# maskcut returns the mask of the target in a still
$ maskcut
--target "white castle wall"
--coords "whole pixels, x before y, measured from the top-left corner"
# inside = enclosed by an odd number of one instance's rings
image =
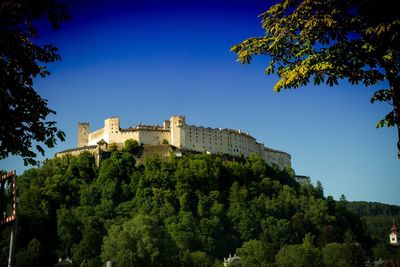
[[[224,153],[234,155],[238,155],[242,154],[247,157],[252,153],[259,153],[259,147],[255,139],[246,133],[243,133],[239,131],[227,129],[217,129],[185,125],[183,129],[185,133],[185,142],[180,143],[184,148],[203,152],[208,151],[212,153]]]
[[[170,131],[156,130],[150,130],[144,129],[142,130],[138,130],[138,139],[134,139],[134,140],[138,140],[139,143],[146,144],[156,145],[157,144],[162,144],[162,143],[164,139],[168,141],[169,144],[170,142]]]
[[[172,116],[170,120],[163,123],[163,126],[138,126],[134,128],[120,129],[120,121],[118,117],[114,117],[106,119],[103,128],[88,134],[88,140],[86,145],[95,145],[102,139],[109,144],[113,143],[122,144],[129,139],[135,140],[142,144],[152,144],[150,145],[161,144],[165,138],[170,144],[179,148],[201,152],[210,152],[214,154],[222,153],[232,155],[242,155],[246,157],[253,153],[256,153],[270,164],[275,164],[282,168],[291,166],[291,158],[289,154],[284,152],[264,147],[264,145],[256,142],[256,139],[248,134],[239,130],[216,128],[207,128],[199,126],[187,125],[184,116]],[[80,127],[78,131],[82,131],[86,128]],[[81,145],[85,141],[80,140]],[[82,136],[81,132],[77,135]]]
[[[130,139],[137,140],[139,143],[139,133],[138,131],[128,130],[121,130],[119,131],[118,131],[112,135],[109,141],[104,140],[109,144],[114,143],[123,143],[127,140]]]

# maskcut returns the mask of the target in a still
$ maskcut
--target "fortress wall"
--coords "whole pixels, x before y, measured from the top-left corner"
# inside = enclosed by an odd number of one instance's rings
[[[139,132],[135,130],[129,131],[120,131],[120,130],[110,134],[110,137],[109,144],[116,143],[124,143],[126,140],[131,139],[138,141],[140,144],[139,139]]]
[[[182,148],[203,152],[208,151],[213,153],[217,153],[223,151],[223,145],[221,145],[221,137],[219,133],[215,131],[215,129],[201,127],[184,125],[183,130],[185,133],[185,142],[181,143]]]
[[[102,128],[93,132],[89,133],[88,138],[88,144],[89,146],[94,145],[96,145],[99,140],[104,139],[107,143],[108,141],[105,134],[104,128]]]
[[[81,153],[86,151],[91,153],[93,154],[98,151],[97,147],[95,147],[91,146],[91,147],[76,149],[69,150],[62,152],[57,153],[56,152],[55,157],[62,157],[67,155],[76,156],[80,155]]]
[[[137,139],[140,144],[144,144],[155,145],[162,144],[163,140],[166,139],[170,144],[170,133],[169,131],[155,130],[140,129],[139,131],[138,129],[138,139]]]
[[[258,153],[259,149],[255,139],[247,134],[232,130],[213,128],[209,128],[185,125],[183,128],[186,137],[185,141],[182,145],[183,148],[203,152],[208,151],[212,153],[224,153],[234,155],[238,155],[242,154],[247,157],[252,153]]]
[[[276,150],[268,148],[265,148],[264,150],[265,160],[270,164],[274,164],[278,165],[282,170],[285,166],[291,167],[291,158],[289,154]]]
[[[227,130],[229,132],[230,136],[230,142],[231,154],[234,155],[243,155],[246,157],[250,156],[250,154],[254,153],[258,153],[258,150],[257,145],[255,139],[250,136],[240,132],[239,131]]]

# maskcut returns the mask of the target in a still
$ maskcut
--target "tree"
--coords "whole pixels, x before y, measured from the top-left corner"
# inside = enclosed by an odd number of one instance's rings
[[[276,262],[277,266],[294,267],[300,267],[323,266],[321,254],[318,249],[314,247],[312,237],[308,233],[304,239],[303,244],[291,245],[284,246],[278,253],[276,256]]]
[[[398,156],[400,160],[400,49],[400,15],[396,8],[396,1],[384,0],[353,0],[349,1],[335,0],[282,0],[282,2],[271,6],[269,10],[260,15],[262,19],[262,26],[265,30],[265,36],[250,38],[230,48],[237,54],[239,62],[250,63],[253,55],[268,55],[270,60],[265,72],[268,76],[276,71],[280,79],[274,87],[274,91],[279,91],[283,88],[295,88],[306,85],[311,82],[317,85],[324,83],[330,86],[337,84],[339,79],[346,79],[353,84],[362,83],[366,86],[378,84],[383,81],[388,82],[389,87],[375,92],[370,102],[383,101],[393,105],[393,110],[377,123],[377,127],[390,126],[397,126],[398,134]]]
[[[42,146],[53,147],[58,140],[64,141],[65,134],[55,126],[57,122],[46,120],[47,116],[56,112],[48,108],[47,101],[37,94],[33,87],[33,79],[39,76],[43,78],[50,74],[46,67],[47,63],[57,61],[61,59],[57,52],[57,48],[51,45],[38,45],[39,34],[35,22],[44,18],[50,23],[53,29],[57,29],[62,21],[66,20],[68,16],[64,5],[59,4],[56,0],[25,0],[21,1],[3,1],[0,5],[0,105],[1,118],[0,123],[0,160],[12,155],[21,155],[25,164],[36,164],[36,151],[44,155],[44,150]],[[35,144],[36,150],[31,148]]]
[[[117,265],[122,267],[127,266],[158,266],[162,265],[167,266],[176,266],[174,263],[174,249],[168,238],[164,237],[162,231],[154,217],[138,214],[132,219],[122,224],[122,226],[116,225],[111,226],[108,236],[104,237],[104,242],[102,248],[102,256],[103,262],[110,260],[116,261]]]
[[[138,152],[140,152],[141,147],[137,140],[129,139],[125,141],[124,146],[124,150],[132,154],[138,154]]]
[[[270,253],[270,248],[264,246],[264,245],[261,241],[255,240],[250,240],[246,242],[244,242],[242,247],[237,249],[237,254],[241,257],[240,262],[241,266],[267,266],[271,264]]]
[[[351,248],[349,244],[329,243],[324,247],[322,251],[324,263],[325,263],[326,267],[334,267],[338,266],[343,267],[348,267],[352,266],[352,260],[353,260]]]
[[[40,249],[41,245],[39,241],[36,239],[32,239],[29,243],[27,247],[17,252],[16,259],[16,266],[19,267],[23,267],[38,266],[36,265],[40,254]]]

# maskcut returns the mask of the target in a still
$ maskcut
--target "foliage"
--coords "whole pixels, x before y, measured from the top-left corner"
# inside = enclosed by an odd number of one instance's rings
[[[317,85],[325,83],[330,86],[336,85],[340,79],[346,79],[352,84],[362,83],[366,86],[379,84],[383,81],[388,81],[389,87],[375,92],[370,102],[380,101],[387,102],[393,106],[393,110],[377,123],[377,127],[397,125],[399,137],[398,146],[398,155],[400,160],[400,49],[400,17],[397,11],[395,1],[361,0],[344,1],[338,0],[325,1],[321,0],[282,0],[260,15],[265,32],[264,36],[250,38],[237,45],[233,46],[231,50],[237,53],[238,61],[245,63],[250,63],[254,55],[269,55],[270,61],[264,72],[268,75],[277,72],[279,80],[274,87],[274,91],[290,88],[296,88],[306,85],[311,82]]]
[[[241,258],[240,262],[241,266],[261,266],[259,267],[267,266],[274,261],[271,260],[270,253],[270,249],[264,247],[264,243],[260,241],[256,240],[250,240],[245,242],[244,242],[242,247],[237,249],[237,255]]]
[[[138,154],[140,152],[141,148],[140,144],[136,141],[138,140],[129,139],[125,141],[124,146],[124,150],[132,154]]]
[[[388,235],[394,219],[397,224],[400,222],[400,207],[395,205],[390,205],[381,203],[371,202],[353,201],[355,202],[347,202],[346,204],[347,208],[360,216],[362,221],[369,236],[371,237],[375,244],[374,246],[378,247],[388,242]]]
[[[307,235],[304,239],[303,244],[292,245],[288,245],[284,247],[280,250],[276,256],[276,260],[277,266],[288,267],[310,267],[314,266],[316,267],[323,266],[323,263],[320,252],[317,248],[314,247],[311,235]]]
[[[5,1],[0,4],[0,103],[1,120],[0,125],[0,159],[4,159],[10,155],[20,155],[23,159],[25,164],[36,164],[36,154],[32,148],[34,144],[37,151],[44,155],[43,144],[47,147],[53,147],[58,139],[64,141],[64,133],[56,128],[56,122],[45,119],[56,112],[48,108],[47,101],[37,94],[33,87],[33,79],[39,76],[43,78],[50,74],[45,65],[61,59],[57,52],[57,48],[51,45],[42,45],[38,43],[39,34],[35,22],[46,19],[54,29],[58,28],[60,23],[67,19],[66,8],[55,0],[39,0],[31,1],[25,0],[23,1]]]
[[[104,238],[104,242],[102,256],[103,262],[110,260],[112,260],[116,262],[118,266],[124,267],[135,266],[160,266],[160,262],[164,266],[175,266],[173,259],[169,258],[171,248],[173,251],[172,241],[167,239],[159,226],[156,218],[150,216],[138,214],[137,216],[119,226],[120,225],[113,225],[110,229],[108,235]]]
[[[103,265],[110,259],[123,266],[220,266],[223,258],[236,251],[243,259],[243,266],[269,266],[281,261],[280,255],[304,255],[304,262],[315,256],[316,262],[321,262],[323,253],[318,250],[330,242],[342,242],[348,234],[346,240],[364,242],[368,240],[363,234],[363,226],[359,218],[347,209],[345,204],[323,196],[320,187],[309,184],[298,184],[294,179],[293,171],[287,170],[282,171],[268,165],[256,155],[237,161],[229,161],[217,156],[201,154],[167,159],[156,157],[146,159],[144,165],[136,165],[135,158],[129,150],[113,152],[109,158],[102,161],[99,168],[95,167],[94,158],[90,153],[83,153],[76,157],[57,158],[46,161],[42,167],[26,171],[18,180],[20,199],[18,211],[17,255],[22,265],[29,266],[33,262],[37,265],[51,266],[60,258],[70,257],[77,266],[93,267]],[[0,266],[5,262],[8,242],[1,241]],[[9,235],[9,226],[1,230],[2,240]],[[315,237],[315,247],[309,236],[305,238],[308,232]]]
[[[26,267],[33,266],[31,267],[37,266],[36,261],[39,256],[40,252],[40,242],[36,239],[32,239],[29,243],[27,247],[22,249],[17,252],[16,261],[16,266],[21,267]]]
[[[386,204],[375,202],[351,201],[353,202],[347,202],[347,207],[354,212],[361,216],[375,216],[379,215],[396,216],[400,216],[400,208],[399,206]]]
[[[322,253],[324,262],[326,267],[351,267],[352,265],[353,258],[351,250],[351,248],[348,244],[330,243],[323,248]]]

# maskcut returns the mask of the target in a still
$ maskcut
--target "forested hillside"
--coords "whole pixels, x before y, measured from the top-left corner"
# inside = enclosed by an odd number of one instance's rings
[[[348,208],[360,216],[376,216],[380,215],[389,216],[400,216],[400,206],[385,204],[376,202],[356,201],[352,201],[347,204]]]
[[[359,215],[364,224],[366,232],[373,240],[376,245],[375,249],[375,253],[378,257],[385,258],[390,257],[389,253],[384,244],[388,243],[389,237],[390,229],[394,221],[398,226],[400,221],[400,206],[384,204],[382,203],[359,201],[347,202],[347,207],[352,211]]]
[[[164,160],[156,157],[147,159],[143,165],[136,165],[134,155],[127,151],[115,152],[97,168],[91,154],[84,153],[77,157],[56,158],[46,161],[42,167],[29,170],[18,177],[19,197],[16,258],[17,266],[52,266],[61,257],[70,257],[77,266],[104,266],[107,260],[117,261],[117,267],[134,266],[222,266],[223,258],[235,253],[242,257],[242,266],[293,266],[294,262],[303,266],[335,266],[339,262],[344,266],[362,266],[367,257],[372,257],[372,240],[367,235],[359,216],[348,209],[346,200],[337,202],[330,197],[324,197],[322,185],[300,184],[295,181],[293,170],[280,171],[268,165],[255,154],[248,159],[238,158],[228,161],[218,156],[206,155],[192,155]],[[9,234],[12,224],[1,228],[1,266],[6,266],[8,251]]]

